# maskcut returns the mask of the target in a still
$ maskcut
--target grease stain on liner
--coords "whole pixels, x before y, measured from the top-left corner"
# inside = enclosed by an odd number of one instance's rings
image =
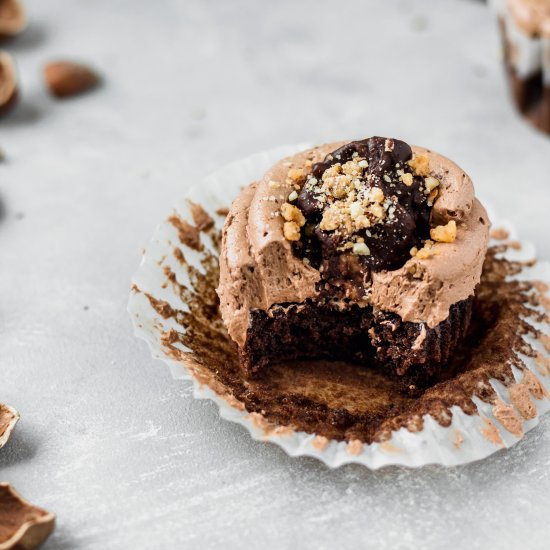
[[[483,458],[520,440],[524,434],[538,423],[538,416],[549,410],[550,370],[547,284],[550,279],[550,264],[535,261],[532,246],[521,246],[510,227],[494,231],[476,298],[474,326],[465,349],[449,371],[453,374],[416,398],[401,394],[392,382],[374,371],[346,363],[326,361],[305,361],[273,366],[262,380],[244,380],[233,343],[229,339],[219,313],[217,293],[220,234],[226,210],[242,185],[259,178],[274,161],[308,147],[304,145],[265,152],[228,166],[205,179],[202,185],[191,188],[187,197],[157,230],[134,279],[128,308],[137,334],[148,342],[154,356],[168,362],[176,378],[191,377],[195,382],[195,397],[213,399],[219,405],[221,417],[244,425],[255,439],[273,441],[292,455],[315,456],[331,467],[354,461],[375,468],[391,464],[415,466],[431,463],[455,465]],[[492,216],[495,228],[501,224]]]

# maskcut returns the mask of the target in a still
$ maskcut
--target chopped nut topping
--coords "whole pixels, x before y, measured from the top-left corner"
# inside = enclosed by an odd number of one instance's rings
[[[440,185],[440,181],[436,178],[435,178],[431,176],[425,178],[424,184],[426,189],[431,192],[434,189]]]
[[[298,198],[298,194],[297,191],[294,190],[289,194],[288,199],[290,202],[294,201]]]
[[[420,176],[429,176],[429,160],[427,156],[423,155],[414,155],[412,159],[408,162],[409,166],[413,169],[416,174]]]
[[[353,161],[349,161],[342,165],[342,172],[347,175],[350,176],[359,176],[361,175],[363,170],[359,167],[358,163]]]
[[[281,208],[281,213],[284,219],[288,222],[296,222],[299,227],[303,226],[305,223],[305,218],[300,210],[295,206],[288,203],[284,203]]]
[[[292,221],[288,221],[284,223],[283,230],[284,236],[286,240],[293,241],[298,241],[300,238],[300,227],[296,222]]]
[[[418,259],[427,259],[433,256],[434,253],[432,249],[434,243],[430,240],[426,240],[423,247],[419,250],[417,252],[414,256]]]
[[[440,225],[430,229],[430,235],[433,240],[437,242],[447,243],[451,243],[455,241],[457,233],[457,228],[455,220],[451,220],[445,225]]]
[[[360,202],[356,201],[357,202],[353,202],[350,206],[350,214],[351,218],[355,220],[356,219],[360,216],[364,214],[364,210],[362,205]]]
[[[385,211],[383,207],[380,203],[373,203],[367,210],[377,218],[381,219],[385,216]]]
[[[353,244],[353,253],[357,255],[370,255],[370,251],[367,245],[363,242],[357,242]]]
[[[400,179],[402,183],[410,187],[413,183],[413,175],[410,173],[406,173],[403,171],[398,171],[402,173],[400,173]]]
[[[294,182],[299,182],[303,180],[305,176],[303,169],[299,168],[294,168],[296,169],[290,169],[288,172],[287,176]]]
[[[338,228],[340,224],[339,218],[339,214],[336,208],[335,209],[333,204],[324,212],[320,225],[320,228],[324,231],[330,231],[334,230]]]
[[[380,188],[376,187],[372,187],[370,191],[370,197],[373,201],[377,203],[381,203],[383,202],[385,197],[383,192]]]

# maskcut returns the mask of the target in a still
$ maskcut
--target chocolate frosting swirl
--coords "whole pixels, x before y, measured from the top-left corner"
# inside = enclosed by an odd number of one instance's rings
[[[314,148],[283,160],[270,169],[261,180],[246,187],[233,204],[225,222],[220,263],[220,283],[218,289],[221,312],[231,338],[241,346],[245,341],[250,309],[260,309],[266,311],[274,304],[303,302],[307,299],[334,298],[340,308],[355,303],[398,314],[405,321],[425,323],[432,328],[448,317],[451,305],[472,295],[479,280],[487,245],[490,224],[485,210],[475,198],[471,180],[457,165],[439,154],[395,140],[391,151],[383,137],[358,142],[330,144]],[[373,246],[371,257],[359,258],[359,275],[369,292],[345,293],[345,300],[329,285],[330,295],[323,294],[332,272],[320,268],[324,260],[322,252],[316,264],[300,243],[292,243],[285,238],[280,210],[294,189],[294,183],[288,176],[290,170],[303,169],[317,178],[335,162],[342,162],[355,152],[367,158],[374,183],[383,187],[385,171],[378,164],[385,159],[393,166],[399,163],[408,174],[406,163],[412,154],[426,156],[429,161],[429,175],[439,179],[439,195],[431,208],[419,194],[416,184],[405,190],[398,203],[403,211],[396,211],[395,233],[379,228],[388,239],[396,238],[388,245]],[[429,236],[429,226],[445,224],[451,220],[457,223],[457,239],[452,243],[436,242],[428,258],[410,257],[410,245],[420,244]],[[318,220],[320,212],[312,197],[308,196],[303,186],[296,203],[310,221]],[[345,255],[329,251],[337,249],[328,245],[328,257],[335,261]],[[357,286],[358,281],[344,271],[344,278]]]

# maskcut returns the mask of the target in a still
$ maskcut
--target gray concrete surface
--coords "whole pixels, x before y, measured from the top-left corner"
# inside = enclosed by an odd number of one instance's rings
[[[221,421],[213,404],[192,399],[190,383],[173,381],[164,365],[151,359],[145,343],[135,340],[125,311],[129,281],[152,230],[195,178],[232,160],[281,144],[382,134],[429,146],[453,158],[473,176],[480,196],[490,201],[502,216],[514,220],[523,238],[535,242],[542,257],[550,258],[548,164],[550,141],[527,127],[513,114],[504,85],[493,21],[483,4],[465,0],[231,1],[28,0],[32,24],[22,38],[6,46],[18,59],[24,101],[13,117],[0,121],[0,146],[8,157],[0,166],[0,195],[4,211],[0,224],[0,399],[18,409],[22,418],[10,443],[0,451],[0,479],[10,481],[24,496],[58,514],[58,527],[45,549],[245,548],[508,549],[549,547],[550,423],[548,418],[511,451],[461,468],[388,469],[373,473],[357,466],[331,471],[311,459],[290,459],[278,448],[251,441],[243,428]],[[89,61],[103,73],[106,84],[95,93],[61,103],[49,98],[43,89],[40,70],[44,62],[61,55]]]

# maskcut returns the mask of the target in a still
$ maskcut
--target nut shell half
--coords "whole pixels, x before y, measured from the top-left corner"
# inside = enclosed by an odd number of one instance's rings
[[[7,442],[16,424],[19,419],[19,415],[17,411],[7,405],[0,403],[0,448],[2,448]]]
[[[0,51],[0,116],[7,114],[14,107],[17,102],[18,96],[18,84],[14,61],[11,55],[4,51]]]
[[[46,540],[55,527],[55,515],[31,504],[25,500],[13,489],[9,483],[0,483],[0,550],[20,549],[29,550],[36,548]]]
[[[0,39],[11,38],[21,33],[25,28],[27,24],[27,19],[26,12],[20,0],[0,0]]]

